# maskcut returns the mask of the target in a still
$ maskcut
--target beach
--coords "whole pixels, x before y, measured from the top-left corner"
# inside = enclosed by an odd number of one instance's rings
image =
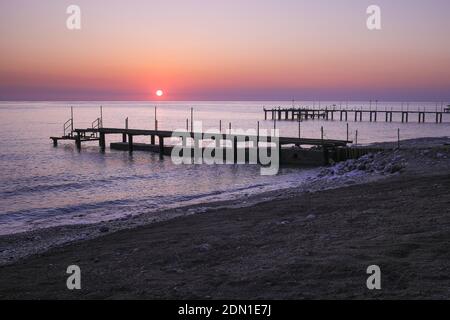
[[[153,300],[145,306],[151,313],[190,318],[279,316],[280,309],[298,316],[304,309],[302,300],[450,300],[450,44],[448,40],[450,1],[380,1],[374,5],[361,1],[219,1],[114,1],[105,6],[105,1],[23,1],[1,0],[0,9],[2,58],[0,64],[0,300]]]
[[[405,141],[401,151],[391,151],[326,168],[312,181],[310,190],[282,190],[259,196],[257,201],[249,199],[247,205],[235,203],[211,205],[206,209],[172,211],[172,218],[114,229],[114,223],[108,226],[95,226],[98,232],[84,239],[62,242],[37,253],[21,254],[0,266],[0,299],[131,299],[374,299],[450,299],[448,270],[450,265],[450,256],[447,248],[450,243],[450,153],[447,138],[436,139]],[[41,231],[39,236],[27,234],[1,237],[2,253],[8,245],[29,242],[36,244],[42,241],[45,231]],[[366,268],[371,265],[379,265],[382,273],[382,290],[369,291],[366,286]],[[82,290],[71,291],[66,289],[67,267],[76,264],[82,269]],[[383,163],[384,172],[376,170]]]

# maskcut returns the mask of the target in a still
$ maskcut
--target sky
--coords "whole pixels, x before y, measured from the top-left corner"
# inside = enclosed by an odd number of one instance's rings
[[[0,0],[0,100],[291,100],[331,100],[450,101],[450,1],[444,0],[221,0]],[[366,27],[367,7],[374,4],[381,8],[381,30],[371,31]],[[81,30],[70,30],[66,27],[67,7],[74,4],[81,8]],[[160,88],[165,94],[159,98],[154,93]]]

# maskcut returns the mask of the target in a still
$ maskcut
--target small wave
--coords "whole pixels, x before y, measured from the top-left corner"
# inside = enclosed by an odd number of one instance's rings
[[[18,187],[0,191],[0,196],[3,198],[9,198],[27,194],[40,193],[44,193],[52,191],[55,192],[62,191],[60,192],[75,190],[83,190],[94,189],[100,187],[104,187],[115,182],[142,180],[150,181],[156,179],[164,179],[166,175],[162,173],[153,173],[149,174],[124,176],[111,176],[107,178],[99,178],[95,179],[87,177],[80,181],[79,177],[66,177],[64,181],[77,180],[79,182],[56,183],[52,184],[46,183],[42,183],[32,186],[23,186],[23,184],[29,184],[37,181],[48,182],[48,180],[55,179],[61,180],[60,177],[49,176],[35,177],[26,181],[13,181],[16,185],[21,184]]]

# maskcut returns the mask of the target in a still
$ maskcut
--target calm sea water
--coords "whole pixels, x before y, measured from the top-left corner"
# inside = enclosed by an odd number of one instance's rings
[[[248,194],[297,185],[314,173],[314,169],[283,168],[277,176],[261,176],[259,167],[246,165],[190,165],[174,166],[168,158],[161,161],[156,154],[137,152],[130,156],[127,152],[107,150],[101,154],[96,143],[84,144],[81,152],[77,151],[73,142],[62,143],[54,149],[48,136],[62,135],[62,125],[70,116],[70,105],[74,106],[76,128],[90,127],[93,120],[99,117],[99,106],[103,104],[103,121],[105,127],[124,127],[124,119],[128,116],[130,128],[154,128],[154,103],[132,102],[1,102],[0,107],[0,169],[0,235],[59,225],[100,222],[122,217],[129,214],[136,215],[171,207],[227,199]],[[226,127],[231,121],[233,128],[255,128],[259,119],[262,128],[273,128],[273,122],[264,120],[262,107],[291,106],[285,102],[190,102],[158,103],[158,121],[160,129],[183,129],[186,125],[186,119],[190,117],[190,108],[194,107],[194,120],[202,120],[204,129],[219,127],[219,119]],[[355,123],[350,120],[350,138],[358,130],[360,144],[378,141],[394,141],[397,137],[397,128],[401,129],[401,138],[444,136],[450,135],[449,124],[419,124],[413,117],[410,124],[392,123]],[[320,137],[320,127],[324,126],[326,138],[346,139],[346,123],[337,121],[310,121],[302,123],[302,137]],[[298,126],[296,122],[278,122],[282,136],[298,136]],[[409,103],[409,110],[418,109],[436,110],[436,103]],[[378,108],[402,108],[398,103],[380,104]],[[108,142],[121,140],[119,136],[109,138]],[[147,138],[140,138],[135,142],[145,142]],[[321,102],[322,106],[333,102]],[[446,115],[445,121],[450,121],[450,117]],[[359,107],[363,103],[353,103]]]

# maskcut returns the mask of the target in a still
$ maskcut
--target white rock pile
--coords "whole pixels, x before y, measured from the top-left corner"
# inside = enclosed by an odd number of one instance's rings
[[[353,173],[370,173],[386,175],[396,174],[403,171],[407,164],[406,160],[401,156],[399,152],[379,152],[377,153],[371,153],[363,156],[358,159],[353,159],[338,163],[331,167],[325,168],[319,173],[318,177],[335,176],[341,176]]]

